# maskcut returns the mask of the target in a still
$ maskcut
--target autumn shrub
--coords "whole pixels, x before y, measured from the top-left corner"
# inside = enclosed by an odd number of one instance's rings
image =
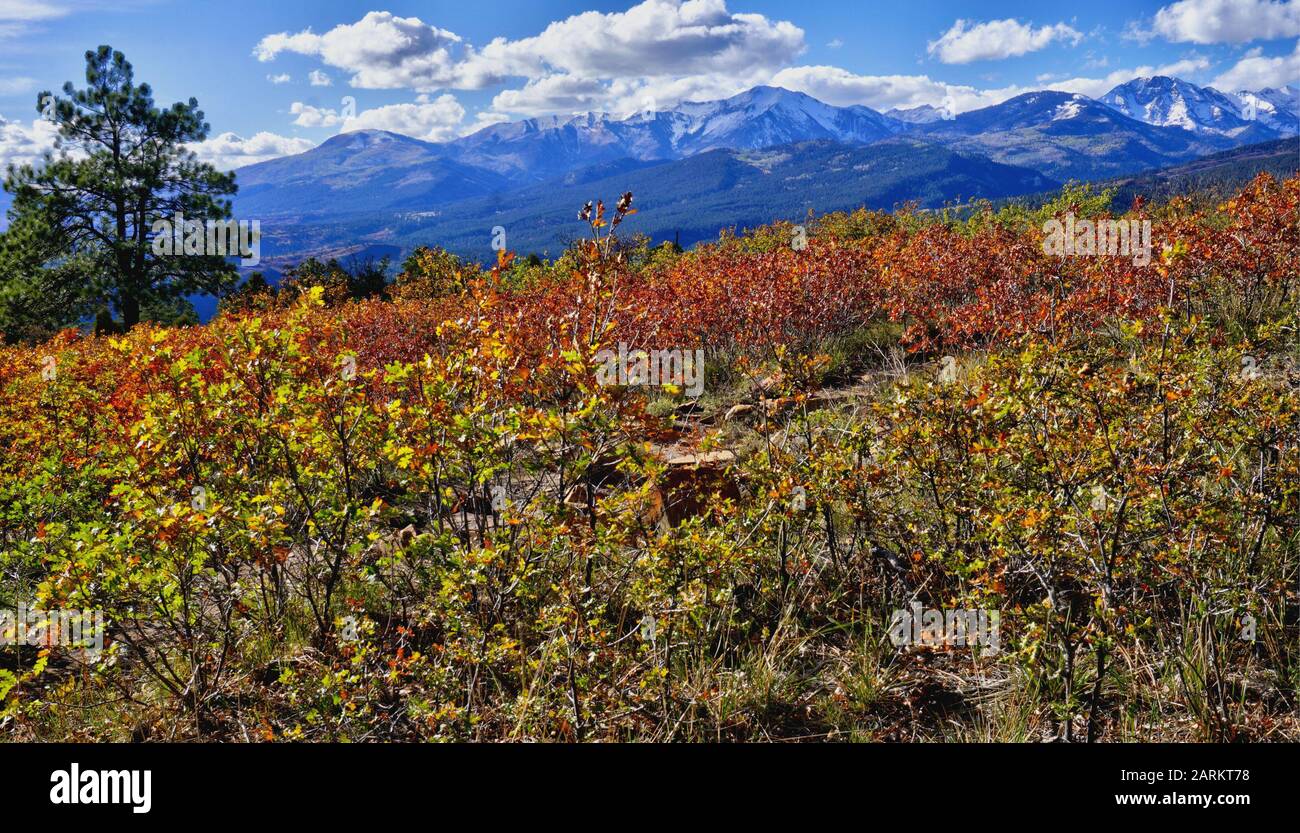
[[[994,736],[1076,739],[1187,737],[1258,740],[1299,737],[1300,407],[1295,315],[1297,183],[1259,179],[1211,216],[1179,204],[1151,209],[1158,244],[1153,260],[1049,257],[1037,225],[858,212],[808,224],[807,247],[792,247],[783,225],[683,254],[620,244],[612,234],[632,200],[583,209],[592,238],[552,264],[522,264],[504,252],[491,269],[470,269],[427,249],[394,285],[392,299],[355,299],[346,279],[304,283],[268,303],[231,306],[204,327],[140,326],[121,336],[62,333],[41,344],[0,348],[0,604],[103,610],[109,627],[105,652],[0,649],[0,727],[19,739],[702,740],[938,738],[1012,712]],[[597,384],[595,354],[621,341],[643,348],[700,347],[747,410],[730,419],[732,401],[690,406],[677,392]],[[930,646],[896,649],[886,637],[892,612],[912,604],[1000,611],[1003,649],[995,655]],[[911,349],[888,373],[860,374],[895,344]]]

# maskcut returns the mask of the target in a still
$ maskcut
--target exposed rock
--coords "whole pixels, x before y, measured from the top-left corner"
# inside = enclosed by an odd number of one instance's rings
[[[651,504],[646,517],[647,522],[661,526],[674,527],[689,519],[703,514],[718,501],[739,499],[741,495],[740,480],[733,467],[737,459],[733,451],[723,449],[708,452],[679,454],[667,460],[668,469],[650,494]]]
[[[764,378],[757,382],[756,389],[761,392],[766,392],[777,388],[784,380],[784,375],[780,370]]]
[[[749,404],[740,403],[732,406],[726,413],[724,417],[724,421],[729,422],[739,417],[754,412],[754,406]]]
[[[673,467],[687,467],[694,466],[713,467],[733,464],[736,460],[736,455],[731,450],[721,449],[703,453],[689,454],[677,456],[668,460],[668,466]]]
[[[692,399],[684,402],[674,408],[673,413],[678,416],[694,416],[701,412],[702,408],[698,400]]]

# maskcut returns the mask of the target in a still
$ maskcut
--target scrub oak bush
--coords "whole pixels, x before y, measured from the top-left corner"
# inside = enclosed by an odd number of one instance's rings
[[[1261,178],[1211,213],[1180,203],[1134,211],[1156,219],[1154,258],[1055,258],[1042,253],[1043,219],[1079,208],[1066,203],[957,221],[914,213],[835,215],[809,223],[806,248],[793,249],[781,224],[676,255],[619,245],[611,233],[631,201],[583,210],[594,238],[518,281],[508,254],[491,269],[467,268],[437,249],[417,252],[386,297],[355,300],[329,280],[227,309],[204,327],[139,326],[114,337],[65,331],[42,343],[0,349],[0,605],[104,610],[108,644],[95,658],[58,648],[0,648],[0,723],[8,737],[54,739],[560,740],[846,738],[1297,739],[1300,465],[1296,302],[1300,181]],[[712,392],[754,405],[748,418],[650,409],[645,390],[596,384],[596,353],[621,341],[644,348],[700,348],[733,379],[773,378],[767,389]],[[885,638],[892,611],[909,605],[1001,611],[1001,653],[895,647]],[[821,390],[827,346],[888,322],[901,336],[899,366],[832,396]]]

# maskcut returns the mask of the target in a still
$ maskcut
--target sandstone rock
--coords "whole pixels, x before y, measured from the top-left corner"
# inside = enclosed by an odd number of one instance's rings
[[[723,449],[703,453],[687,454],[671,458],[668,462],[669,467],[688,467],[692,466],[709,467],[715,467],[732,464],[737,460],[733,451]]]
[[[754,411],[754,405],[746,404],[741,403],[732,406],[727,412],[724,417],[724,421],[729,422],[739,417],[750,413]]]

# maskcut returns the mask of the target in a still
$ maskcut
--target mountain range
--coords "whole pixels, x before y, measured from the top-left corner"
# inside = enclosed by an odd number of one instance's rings
[[[253,216],[319,216],[387,208],[402,211],[436,208],[464,198],[499,193],[522,184],[542,183],[594,165],[684,159],[715,149],[752,150],[792,143],[825,140],[857,145],[873,143],[901,132],[905,125],[866,107],[833,107],[804,94],[771,87],[757,87],[725,101],[684,103],[676,109],[618,119],[605,114],[587,114],[570,118],[546,117],[493,125],[452,143],[434,144],[374,129],[337,135],[311,151],[238,169],[240,211]]]
[[[623,118],[597,113],[495,124],[453,141],[437,144],[377,129],[343,133],[306,152],[237,169],[236,217],[261,219],[264,255],[280,267],[304,257],[366,250],[399,256],[419,244],[437,244],[478,260],[490,258],[491,229],[503,226],[515,251],[557,251],[581,229],[572,216],[583,202],[632,190],[642,211],[628,221],[627,230],[684,243],[714,237],[719,229],[866,205],[887,208],[908,200],[927,208],[960,199],[1037,193],[1070,180],[1114,179],[1186,162],[1242,146],[1300,135],[1300,90],[1294,87],[1228,93],[1160,76],[1134,79],[1097,98],[1056,91],[1029,92],[992,106],[955,115],[927,105],[882,113],[864,106],[835,107],[802,93],[763,85],[721,101],[683,103],[672,109]]]
[[[583,202],[632,190],[642,210],[627,229],[684,243],[714,237],[719,229],[866,205],[887,208],[908,200],[927,208],[960,199],[1039,193],[1069,180],[1108,180],[1187,162],[1238,147],[1300,134],[1300,91],[1293,87],[1228,93],[1166,76],[1122,83],[1098,99],[1053,90],[1027,93],[992,106],[954,116],[929,106],[880,113],[865,106],[836,107],[802,93],[763,85],[721,101],[684,103],[670,110],[619,117],[596,113],[495,124],[452,142],[432,143],[375,129],[339,134],[308,152],[240,168],[236,215],[262,218],[264,256],[284,265],[304,256],[363,251],[397,256],[421,244],[437,244],[478,259],[490,258],[491,229],[504,227],[512,250],[556,253],[581,229],[572,216]]]
[[[1199,87],[1177,78],[1159,77],[1140,78],[1116,87],[1098,100],[1122,114],[1154,125],[1180,127],[1195,133],[1258,138],[1260,126],[1283,135],[1297,135],[1297,96],[1300,92],[1292,87],[1228,94],[1211,87]]]
[[[954,152],[926,139],[898,136],[870,144],[850,144],[826,139],[785,144],[759,150],[714,149],[679,160],[642,161],[622,160],[582,168],[557,179],[451,204],[442,210],[392,213],[381,218],[367,212],[294,226],[289,240],[298,250],[323,255],[347,254],[338,241],[352,241],[365,247],[365,256],[397,255],[422,244],[434,244],[481,259],[488,258],[491,230],[498,226],[506,230],[509,249],[554,255],[586,229],[574,219],[579,208],[592,197],[633,191],[639,211],[623,227],[658,240],[675,240],[684,246],[715,237],[722,227],[753,227],[776,218],[798,218],[828,206],[890,208],[909,200],[935,206],[955,196],[994,199],[1059,187],[1060,183],[1036,172]],[[286,251],[279,224],[263,223],[263,254],[273,262]]]

